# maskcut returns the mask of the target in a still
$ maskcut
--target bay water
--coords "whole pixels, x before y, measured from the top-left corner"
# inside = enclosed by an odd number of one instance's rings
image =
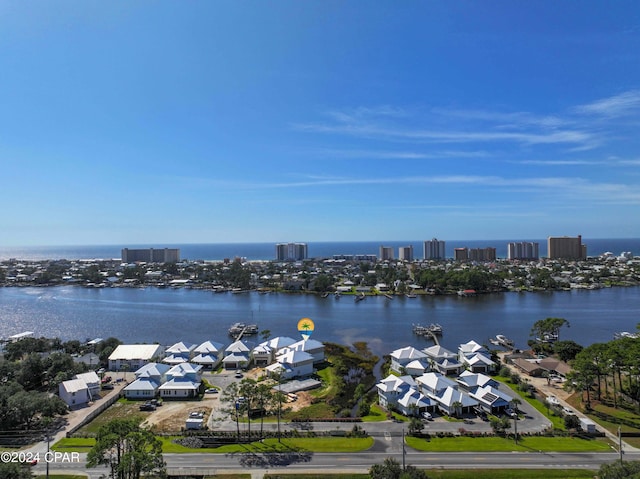
[[[499,333],[515,340],[517,347],[525,347],[534,322],[547,317],[560,317],[570,321],[570,327],[561,330],[561,339],[571,339],[583,345],[609,341],[617,331],[635,331],[640,318],[640,287],[548,292],[501,293],[462,298],[457,296],[396,297],[392,300],[379,296],[356,302],[349,296],[323,298],[314,294],[256,293],[231,294],[192,289],[125,288],[92,289],[74,286],[48,287],[0,287],[0,336],[4,337],[30,330],[37,336],[84,340],[114,336],[127,343],[159,343],[167,346],[180,341],[195,343],[211,340],[229,344],[228,327],[235,322],[257,323],[261,330],[269,329],[272,336],[298,337],[296,326],[299,319],[309,316],[315,323],[314,339],[350,345],[357,341],[366,341],[376,354],[386,354],[395,349],[409,345],[422,348],[433,344],[432,340],[415,336],[412,331],[412,324],[440,323],[444,329],[440,344],[454,351],[460,344],[473,339],[483,344]],[[250,346],[259,343],[259,336],[247,337]]]

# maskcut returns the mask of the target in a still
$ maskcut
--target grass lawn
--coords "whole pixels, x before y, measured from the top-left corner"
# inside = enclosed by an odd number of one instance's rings
[[[594,478],[594,470],[571,469],[567,470],[532,469],[472,469],[468,470],[425,470],[430,479],[531,479],[537,479]]]
[[[80,434],[97,433],[101,426],[115,419],[135,419],[141,422],[146,418],[145,413],[139,411],[140,401],[128,401],[121,398],[88,424],[82,427],[78,432]]]
[[[445,470],[439,469],[435,470],[425,469],[427,476],[431,479],[547,479],[594,478],[594,472],[590,470],[574,469],[556,470],[542,469],[538,470],[534,469],[483,469]],[[328,474],[324,475],[316,474],[284,474],[268,474],[263,477],[266,479],[365,479],[370,476],[366,474]]]
[[[407,445],[417,450],[424,451],[451,452],[507,452],[511,451],[526,452],[536,451],[553,452],[611,452],[610,446],[606,441],[598,440],[589,440],[577,438],[528,436],[519,438],[517,446],[512,438],[492,437],[483,437],[479,438],[469,437],[452,437],[424,439],[407,436],[406,441]]]
[[[95,439],[91,438],[63,438],[51,446],[51,450],[59,452],[79,452],[86,453],[93,447],[95,443]]]
[[[262,442],[256,442],[249,444],[233,444],[212,448],[191,449],[170,442],[175,438],[165,437],[159,437],[163,444],[163,453],[192,453],[196,452],[209,453],[260,452],[283,452],[295,450],[302,450],[310,452],[357,452],[369,449],[374,444],[374,439],[370,437],[360,438],[332,437],[300,438],[283,438],[280,444],[277,439],[266,439]],[[95,444],[95,440],[91,438],[64,438],[52,446],[53,450],[60,452],[87,452]]]
[[[51,479],[85,479],[89,476],[85,475],[78,475],[56,474],[50,474],[49,477]],[[35,478],[38,479],[44,479],[48,476],[44,475],[36,475]]]
[[[370,411],[369,415],[361,417],[363,422],[376,422],[383,421],[387,419],[387,414],[378,404],[374,404],[370,406]]]
[[[163,452],[168,453],[191,453],[196,452],[235,453],[248,452],[259,453],[282,452],[300,451],[313,452],[357,452],[369,449],[374,444],[374,439],[369,437],[365,438],[321,437],[315,438],[283,438],[280,444],[276,438],[266,439],[262,442],[256,442],[249,444],[232,444],[221,446],[216,448],[190,449],[171,443],[171,438],[162,438],[163,444]]]

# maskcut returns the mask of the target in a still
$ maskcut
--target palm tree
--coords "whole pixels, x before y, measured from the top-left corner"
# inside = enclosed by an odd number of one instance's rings
[[[451,414],[455,417],[458,417],[461,413],[461,409],[463,405],[460,401],[454,401],[451,406],[453,410],[453,414]]]

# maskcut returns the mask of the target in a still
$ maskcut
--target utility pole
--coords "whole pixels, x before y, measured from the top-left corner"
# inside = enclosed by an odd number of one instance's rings
[[[406,452],[405,443],[404,428],[402,428],[402,470],[405,471],[406,471]]]
[[[623,461],[623,452],[622,445],[621,432],[621,428],[619,425],[618,429],[618,433],[619,451],[619,458],[621,465]]]
[[[518,416],[514,414],[513,418],[514,422],[514,429],[515,443],[517,446],[518,442],[518,438],[517,425]]]
[[[49,479],[49,459],[48,461],[50,450],[50,437],[48,425],[46,430],[47,448],[47,453],[45,458],[46,468],[46,479]]]

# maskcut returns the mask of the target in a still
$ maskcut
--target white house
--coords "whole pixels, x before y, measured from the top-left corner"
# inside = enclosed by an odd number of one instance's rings
[[[453,380],[437,372],[429,372],[419,377],[415,380],[418,387],[421,391],[424,394],[431,397],[437,395],[447,388],[457,388],[457,383]]]
[[[428,397],[424,395],[416,388],[412,387],[401,397],[397,400],[397,408],[404,416],[418,416],[425,411],[432,411],[436,403]]]
[[[170,370],[170,366],[165,364],[149,363],[135,372],[136,379],[130,384],[126,386],[123,390],[124,395],[129,399],[149,399],[154,398],[157,394],[160,386],[166,379],[165,375]]]
[[[291,378],[310,376],[313,372],[314,358],[311,354],[301,351],[285,349],[283,353],[277,356],[276,360],[277,362],[267,367],[267,369],[270,373],[277,372],[281,374],[283,379],[293,379]]]
[[[165,352],[165,357],[162,361],[165,363],[174,365],[189,361],[196,346],[192,344],[187,344],[183,342],[178,342],[168,348]]]
[[[109,371],[119,371],[126,368],[131,371],[135,371],[146,364],[162,357],[164,352],[162,346],[157,344],[135,344],[131,345],[118,345],[109,358]]]
[[[251,355],[253,362],[256,367],[263,367],[267,366],[273,362],[274,358],[274,353],[273,349],[266,345],[266,343],[262,343],[257,346],[251,351]]]
[[[469,342],[459,345],[458,352],[458,357],[459,361],[464,363],[465,359],[479,353],[489,357],[491,356],[490,352],[484,347],[475,341],[471,339]]]
[[[61,382],[59,385],[59,397],[71,408],[75,408],[87,405],[92,399],[86,383],[80,379],[73,379]]]
[[[167,381],[161,385],[158,389],[161,397],[169,399],[174,398],[194,397],[198,395],[200,389],[202,384],[201,379],[201,366],[185,362],[171,368],[166,374]]]
[[[90,371],[86,373],[77,374],[73,377],[76,379],[82,380],[86,385],[89,391],[89,394],[92,399],[99,397],[100,391],[100,379],[95,371]]]
[[[416,387],[416,382],[411,376],[407,375],[399,377],[392,374],[378,382],[376,385],[378,392],[378,401],[381,406],[386,408],[391,407],[397,407],[398,400],[406,394],[411,389]]]
[[[220,343],[210,341],[206,341],[195,348],[193,352],[195,355],[191,360],[191,362],[206,367],[213,369],[221,362],[224,352],[224,346]]]
[[[430,397],[436,401],[439,408],[441,410],[448,415],[458,415],[470,413],[478,406],[479,402],[469,395],[452,387],[448,387],[435,395]]]
[[[461,373],[457,379],[457,381],[464,390],[469,391],[477,387],[481,387],[490,386],[495,388],[499,388],[499,383],[489,376],[481,373],[474,373],[470,371],[466,370]]]
[[[238,340],[228,346],[225,350],[225,356],[223,359],[224,368],[228,370],[245,368],[249,365],[250,359],[250,350],[242,341]]]
[[[417,359],[412,361],[405,366],[405,370],[406,374],[416,377],[422,375],[430,369],[430,365],[426,359]]]
[[[391,370],[397,373],[401,374],[405,374],[406,365],[413,361],[417,359],[424,359],[427,357],[426,354],[410,346],[409,346],[395,350],[391,354]]]
[[[496,367],[496,363],[482,353],[478,353],[467,357],[463,361],[464,365],[473,373],[488,373],[494,371]]]
[[[298,341],[282,349],[283,352],[288,350],[301,351],[308,353],[312,356],[315,364],[323,362],[325,358],[324,349],[324,344],[316,340],[310,339]]]
[[[477,387],[469,392],[469,396],[477,401],[478,401],[480,407],[490,414],[499,414],[509,407],[513,398],[494,387],[488,385],[483,387]]]

